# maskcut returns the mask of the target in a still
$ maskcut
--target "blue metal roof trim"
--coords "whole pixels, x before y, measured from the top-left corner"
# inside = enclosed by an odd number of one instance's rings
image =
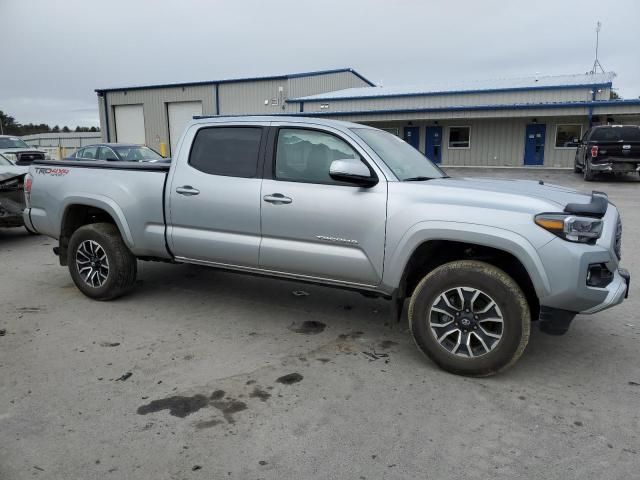
[[[348,72],[353,74],[373,87],[376,85],[351,68],[342,68],[338,69],[324,70],[289,74],[269,76],[253,77],[247,77],[227,79],[192,82],[174,83],[149,85],[147,86],[143,85],[119,87],[100,89],[93,90],[100,95],[105,92],[118,91],[126,91],[179,87],[203,86],[210,85],[230,83],[237,83],[255,81],[286,79],[308,77],[338,73],[343,73]]]
[[[518,87],[472,90],[459,90],[431,92],[393,94],[370,95],[362,96],[329,97],[316,99],[308,97],[301,97],[293,99],[288,99],[285,101],[289,103],[306,102],[321,102],[336,101],[361,100],[391,98],[416,97],[441,96],[450,95],[512,92],[523,91],[539,91],[544,90],[592,88],[612,88],[612,82],[597,84],[581,84],[571,85]]]

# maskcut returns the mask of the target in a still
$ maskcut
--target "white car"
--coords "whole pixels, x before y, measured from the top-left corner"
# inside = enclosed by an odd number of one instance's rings
[[[0,154],[7,158],[12,163],[16,165],[29,165],[35,160],[42,160],[46,158],[46,153],[43,151],[35,149],[30,146],[18,137],[6,135],[0,135]]]

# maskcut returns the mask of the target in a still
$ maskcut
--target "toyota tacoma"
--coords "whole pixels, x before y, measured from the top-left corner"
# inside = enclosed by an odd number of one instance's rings
[[[472,376],[489,376],[514,364],[527,346],[532,320],[538,320],[543,331],[554,334],[565,333],[576,313],[592,314],[621,303],[628,292],[629,273],[619,266],[622,224],[618,210],[603,193],[584,194],[564,187],[532,181],[452,178],[397,136],[368,126],[323,119],[278,116],[272,117],[204,117],[195,119],[185,128],[172,164],[34,161],[27,178],[25,221],[31,229],[59,240],[54,250],[81,292],[95,300],[110,300],[129,292],[135,284],[138,259],[186,263],[351,289],[391,300],[393,313],[398,318],[407,299],[410,328],[419,349],[441,367],[454,373]]]

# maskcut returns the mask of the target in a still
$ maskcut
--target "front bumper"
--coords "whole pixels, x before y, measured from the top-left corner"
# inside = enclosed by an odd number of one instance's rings
[[[539,295],[540,305],[547,308],[587,314],[592,314],[621,303],[627,294],[629,279],[628,271],[620,268],[618,255],[620,235],[618,221],[619,217],[616,207],[610,204],[603,219],[603,230],[601,236],[594,245],[569,242],[559,238],[551,241],[538,250],[542,262],[549,280],[549,291],[544,295]],[[595,267],[606,269],[609,274],[608,281],[601,284],[586,281]]]

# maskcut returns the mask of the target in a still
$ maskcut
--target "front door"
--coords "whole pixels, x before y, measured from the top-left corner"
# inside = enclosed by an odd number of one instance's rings
[[[419,127],[407,126],[409,127],[404,127],[404,135],[403,139],[408,143],[414,147],[415,149],[419,150]]]
[[[441,163],[441,156],[442,152],[441,148],[442,142],[442,126],[430,126],[426,128],[426,144],[425,155],[432,161],[437,164]]]
[[[260,267],[266,270],[333,281],[375,286],[381,282],[384,254],[387,183],[378,172],[379,183],[371,188],[364,188],[335,181],[328,175],[332,160],[351,158],[363,159],[363,154],[338,132],[282,126],[277,130],[274,142],[276,150],[275,155],[268,154],[274,163],[265,165],[266,174],[262,186],[262,242],[260,248]]]
[[[191,149],[182,149],[174,162],[179,162],[171,180],[167,185],[168,204],[167,213],[169,219],[168,232],[171,250],[176,257],[203,262],[255,268],[258,264],[260,237],[260,189],[262,180],[259,165],[266,140],[266,126],[246,126],[202,127],[198,129],[195,125],[190,128],[185,137],[186,142],[193,140]]]
[[[545,134],[546,132],[546,124],[530,124],[526,126],[525,144],[524,161],[524,165],[544,165]]]

